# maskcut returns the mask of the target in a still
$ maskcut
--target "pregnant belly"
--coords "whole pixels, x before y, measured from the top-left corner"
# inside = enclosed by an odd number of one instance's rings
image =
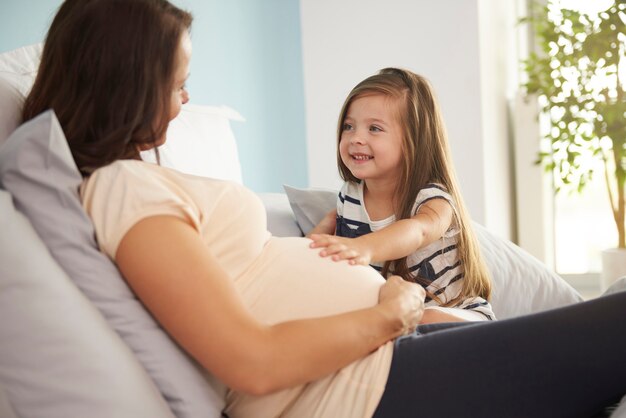
[[[284,238],[272,237],[265,246],[261,254],[249,268],[235,280],[235,285],[247,305],[258,319],[269,324],[295,319],[325,316],[373,306],[377,303],[380,286],[384,283],[384,279],[371,267],[349,265],[346,261],[337,262],[319,256],[319,249],[309,249],[310,240],[303,238]]]

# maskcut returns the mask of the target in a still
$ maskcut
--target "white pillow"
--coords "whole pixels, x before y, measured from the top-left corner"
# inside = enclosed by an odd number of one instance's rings
[[[625,276],[618,279],[613,283],[604,291],[602,295],[608,295],[619,292],[626,291],[626,276]]]
[[[235,138],[230,125],[231,120],[242,121],[244,120],[238,112],[226,106],[216,107],[187,104],[182,107],[180,114],[171,122],[167,132],[167,142],[159,147],[160,160],[162,166],[173,168],[186,173],[200,176],[216,178],[234,181],[241,184],[242,180],[241,167]],[[156,157],[153,151],[146,151],[141,153],[144,160],[154,162]]]
[[[242,183],[241,167],[235,138],[230,125],[230,120],[243,121],[243,117],[236,111],[226,106],[216,107],[186,104],[177,118],[170,123],[167,134],[168,141],[159,148],[162,165],[191,174],[229,180]],[[31,88],[37,73],[43,44],[39,43],[0,54],[0,144],[2,144],[19,125],[21,121],[21,112],[24,100]],[[148,151],[141,154],[144,160],[155,162],[154,152]]]
[[[474,228],[484,257],[493,279],[493,291],[491,303],[497,318],[502,319],[558,307],[582,301],[582,298],[575,289],[533,256],[514,244],[496,236],[480,225],[474,222]],[[329,190],[299,189],[288,186],[284,187],[297,222],[304,235],[323,218],[325,214],[336,206],[337,192]]]
[[[20,48],[0,54],[0,71],[3,77],[9,76],[14,78],[16,86],[20,93],[24,96],[29,92],[36,76],[40,60],[42,49],[42,44],[38,43]]]
[[[21,122],[21,111],[25,97],[34,82],[38,67],[42,48],[42,44],[35,44],[0,54],[0,144],[2,144]]]

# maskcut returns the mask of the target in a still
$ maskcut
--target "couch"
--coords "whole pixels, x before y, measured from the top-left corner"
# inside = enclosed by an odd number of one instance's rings
[[[0,55],[0,275],[0,417],[12,418],[57,417],[176,417],[181,418],[220,417],[225,388],[208,374],[171,339],[144,308],[128,287],[111,261],[98,250],[91,224],[81,207],[77,192],[81,180],[56,117],[51,110],[20,127],[20,108],[36,74],[41,45],[33,45]],[[582,301],[581,296],[561,278],[519,247],[476,225],[480,244],[494,280],[493,309],[500,319],[539,311]],[[161,150],[162,164],[197,175],[216,177],[241,182],[241,169],[230,121],[243,119],[233,109],[187,104],[168,130],[168,142]],[[267,209],[269,230],[277,236],[298,236],[308,231],[334,203],[335,191],[287,187],[284,193],[259,193]]]

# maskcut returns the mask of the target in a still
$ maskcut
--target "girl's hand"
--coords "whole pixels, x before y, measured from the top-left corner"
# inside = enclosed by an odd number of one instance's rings
[[[407,334],[413,332],[422,319],[424,312],[424,307],[425,291],[421,285],[403,280],[400,276],[390,276],[380,289],[379,298],[379,304],[386,307],[401,320],[401,328],[398,332],[398,336]]]
[[[319,254],[323,257],[331,257],[333,261],[347,260],[351,264],[369,265],[372,260],[372,253],[369,247],[365,245],[363,240],[359,238],[348,238],[325,234],[311,234],[310,237],[313,241],[310,245],[311,248],[322,248]]]

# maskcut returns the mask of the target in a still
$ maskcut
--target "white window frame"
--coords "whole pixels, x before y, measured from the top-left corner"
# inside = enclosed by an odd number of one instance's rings
[[[555,196],[552,175],[541,166],[536,164],[540,142],[539,105],[536,97],[522,95],[520,90],[510,105],[513,117],[514,143],[515,186],[517,238],[518,245],[539,259],[552,269],[556,271],[555,254]],[[596,296],[600,290],[600,276],[597,272],[583,274],[559,274],[586,297]],[[530,50],[535,47],[532,31],[527,28],[519,30],[519,43],[518,52],[520,61],[527,57]],[[528,9],[529,1],[522,0],[519,7]]]

